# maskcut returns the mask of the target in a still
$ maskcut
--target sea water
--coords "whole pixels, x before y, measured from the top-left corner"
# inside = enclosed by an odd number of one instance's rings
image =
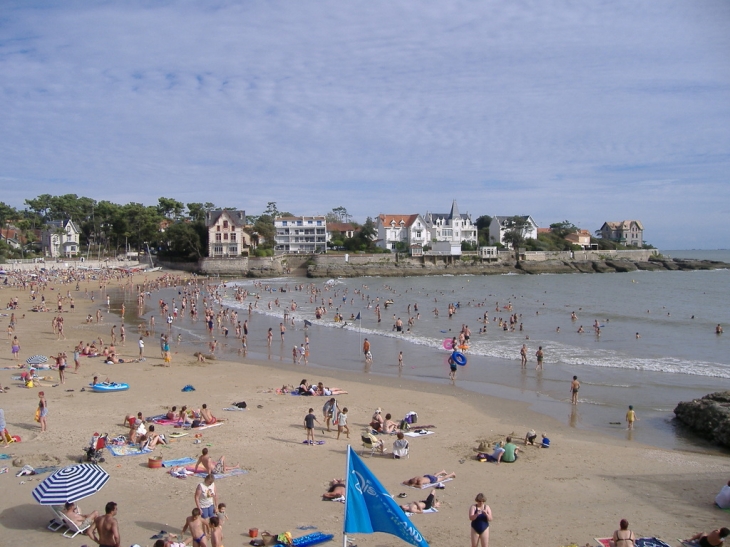
[[[601,274],[520,275],[478,276],[378,277],[320,280],[293,278],[227,282],[222,305],[238,311],[240,321],[249,318],[248,356],[291,364],[292,347],[303,342],[306,333],[310,342],[309,368],[339,369],[448,384],[448,353],[443,347],[443,341],[457,335],[464,324],[472,331],[467,365],[458,369],[456,388],[528,402],[532,408],[578,428],[588,428],[658,446],[687,449],[707,447],[675,424],[672,411],[678,402],[700,397],[710,392],[730,389],[730,333],[715,335],[716,324],[728,325],[730,272],[726,270],[705,271],[668,271]],[[730,262],[730,251],[666,251],[673,257],[713,259]],[[173,326],[188,340],[200,342],[208,339],[201,327],[184,318]],[[231,331],[219,350],[233,358],[241,347]],[[630,404],[640,419],[634,431],[627,431],[623,419]],[[570,381],[575,374],[581,382],[578,406],[570,405]],[[513,332],[498,328],[499,319],[508,320],[511,313],[518,315],[518,328]],[[371,342],[373,364],[365,364],[361,349],[365,337]],[[232,297],[239,286],[257,295],[239,303]],[[535,371],[535,353],[541,345],[545,354],[543,371]],[[290,315],[284,342],[280,341],[279,330],[285,311]],[[521,369],[519,353],[522,344],[528,345],[528,366]],[[329,311],[320,321],[315,318],[315,307],[323,303]],[[312,303],[307,289],[312,283],[322,291]],[[273,328],[274,341],[270,349],[265,341],[267,328]],[[397,317],[404,321],[403,333],[393,330]],[[448,303],[458,306],[453,318],[448,319]],[[398,352],[403,351],[404,367],[398,367]],[[252,316],[248,315],[249,302],[257,302]],[[332,321],[336,311],[344,317],[344,322]],[[381,322],[377,321],[375,306],[380,304]],[[592,325],[597,321],[601,328],[598,336]],[[408,317],[414,317],[414,324],[408,329]],[[489,323],[480,322],[486,312]]]

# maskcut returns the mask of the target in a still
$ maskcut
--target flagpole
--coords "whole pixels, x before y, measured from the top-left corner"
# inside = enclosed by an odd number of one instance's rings
[[[345,499],[343,517],[343,547],[347,547],[348,543],[347,535],[345,529],[346,520],[347,512],[347,507],[349,500],[349,495],[347,495],[347,487],[346,492]],[[346,468],[344,476],[346,485],[348,484],[351,479],[349,476],[350,462],[350,457],[351,447],[348,443],[346,464]]]

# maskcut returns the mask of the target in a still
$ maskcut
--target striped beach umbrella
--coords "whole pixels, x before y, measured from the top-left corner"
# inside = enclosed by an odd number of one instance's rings
[[[105,485],[109,478],[108,473],[98,465],[90,464],[77,464],[60,469],[45,479],[33,490],[32,494],[36,501],[42,505],[62,505],[67,502],[75,502],[92,495],[97,492]]]
[[[34,355],[25,360],[28,365],[38,365],[46,363],[48,361],[48,357],[41,355]]]

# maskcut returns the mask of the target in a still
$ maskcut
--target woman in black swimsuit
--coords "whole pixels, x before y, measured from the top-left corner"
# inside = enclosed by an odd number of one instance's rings
[[[440,503],[435,497],[435,489],[432,489],[430,494],[425,500],[421,501],[417,501],[405,504],[400,506],[403,511],[409,513],[422,513],[433,508],[435,509],[440,507]]]
[[[471,547],[488,547],[489,539],[489,524],[492,519],[492,515],[490,507],[486,503],[486,499],[483,493],[479,493],[475,499],[475,504],[470,507],[469,516],[471,523]]]

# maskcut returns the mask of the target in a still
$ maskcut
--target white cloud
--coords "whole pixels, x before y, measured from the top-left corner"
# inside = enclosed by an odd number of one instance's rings
[[[444,211],[454,197],[473,215],[527,212],[544,224],[569,219],[593,231],[605,220],[642,219],[651,243],[675,247],[683,245],[675,219],[687,219],[699,233],[709,234],[705,247],[725,246],[730,220],[714,211],[727,208],[730,137],[730,6],[724,2],[607,3],[527,2],[330,2],[307,4],[288,2],[171,2],[151,8],[141,3],[15,5],[0,22],[0,169],[5,200],[16,205],[41,193],[76,193],[99,199],[153,203],[161,195],[261,211],[268,201],[276,201],[280,209],[309,215],[343,205],[360,220],[389,210]]]

